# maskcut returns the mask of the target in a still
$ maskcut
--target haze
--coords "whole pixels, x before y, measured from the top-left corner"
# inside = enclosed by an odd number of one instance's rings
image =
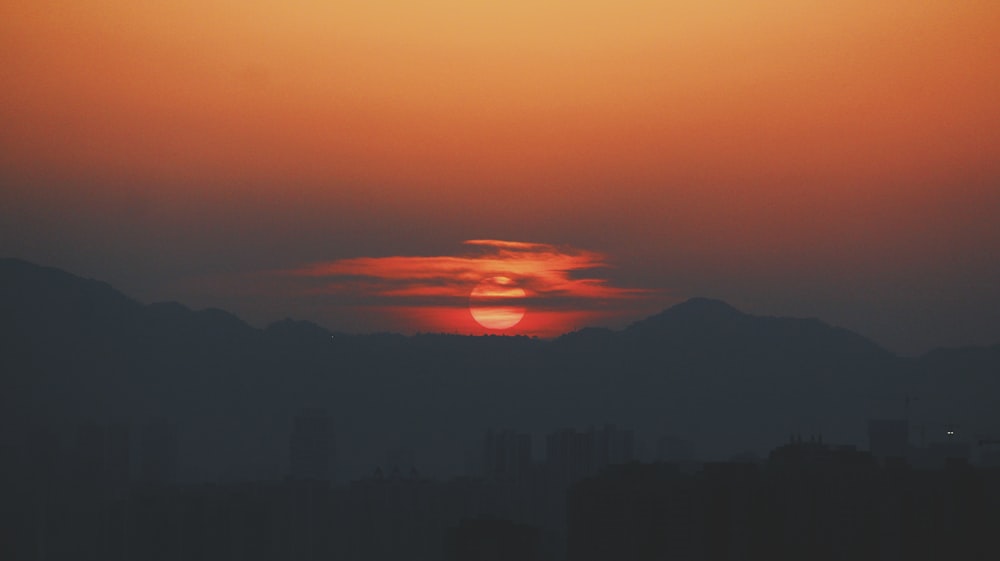
[[[192,306],[223,306],[258,324],[290,315],[348,331],[414,331],[414,324],[356,302],[319,300],[309,291],[273,290],[269,273],[358,258],[460,256],[463,240],[510,240],[575,248],[603,256],[599,279],[609,286],[661,295],[606,321],[621,325],[693,295],[716,296],[752,313],[820,317],[868,336],[896,352],[920,353],[934,346],[996,343],[1000,335],[1000,38],[1000,5],[988,1],[764,2],[340,2],[68,2],[5,2],[0,20],[0,253],[103,279],[145,302],[174,298]]]

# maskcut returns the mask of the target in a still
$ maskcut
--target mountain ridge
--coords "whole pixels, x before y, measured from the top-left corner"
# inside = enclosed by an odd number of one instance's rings
[[[38,265],[22,259],[12,258],[0,258],[0,288],[9,293],[12,283],[12,277],[57,278],[69,287],[74,283],[82,287],[88,287],[95,295],[100,293],[103,301],[117,300],[121,304],[139,307],[163,320],[177,320],[193,314],[220,324],[228,323],[230,327],[246,327],[266,333],[279,323],[278,331],[282,331],[281,324],[294,325],[311,332],[314,339],[319,335],[333,336],[335,332],[311,321],[289,318],[273,321],[262,328],[253,327],[231,312],[215,308],[194,310],[176,301],[155,302],[144,305],[124,294],[105,282],[81,277],[60,269]],[[796,322],[825,327],[835,331],[849,333],[857,339],[868,341],[872,346],[881,349],[877,344],[852,331],[842,328],[830,326],[816,318],[803,318],[768,316],[758,316],[746,313],[719,299],[697,296],[678,303],[657,313],[635,321],[619,331],[593,325],[559,335],[554,340],[578,337],[581,332],[591,339],[598,334],[607,335],[612,334],[636,337],[677,332],[679,327],[716,327],[735,322],[751,320]],[[50,286],[58,283],[43,281],[42,285]],[[342,334],[357,337],[367,334]],[[85,294],[87,290],[77,290],[77,294]]]
[[[939,352],[917,359],[899,359],[861,336],[814,319],[778,318],[746,314],[719,300],[695,297],[622,329],[584,328],[547,342],[527,337],[478,337],[458,335],[339,334],[307,321],[284,319],[258,329],[224,310],[192,310],[178,303],[139,304],[106,284],[20,261],[0,260],[0,367],[6,373],[0,389],[11,406],[0,412],[7,427],[86,418],[174,419],[184,432],[188,456],[199,460],[190,469],[194,479],[242,465],[264,465],[285,450],[289,419],[301,408],[327,408],[345,433],[345,469],[361,471],[403,432],[427,455],[431,470],[446,471],[462,461],[455,451],[490,427],[510,426],[535,431],[613,422],[650,434],[669,432],[702,441],[706,455],[724,455],[726,450],[765,449],[802,424],[822,425],[832,440],[862,442],[862,419],[886,408],[886,396],[922,395],[926,424],[966,419],[967,426],[1000,423],[988,397],[1000,378],[994,374],[992,347],[978,352]]]

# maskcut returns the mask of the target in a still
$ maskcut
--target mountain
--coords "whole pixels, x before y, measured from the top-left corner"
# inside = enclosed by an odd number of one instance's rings
[[[0,312],[4,317],[3,328],[12,328],[4,334],[20,339],[19,334],[48,333],[48,338],[77,333],[100,326],[119,330],[130,325],[142,307],[105,283],[81,278],[57,269],[36,266],[25,261],[14,259],[0,259]],[[29,344],[35,340],[25,340]]]
[[[768,450],[792,432],[823,432],[829,440],[865,444],[865,418],[902,416],[904,396],[912,396],[911,414],[926,425],[952,423],[994,432],[1000,427],[994,399],[1000,389],[1000,347],[936,351],[918,359],[898,358],[858,334],[811,319],[764,317],[746,314],[719,300],[693,298],[618,331],[590,327],[547,342],[524,337],[472,337],[453,335],[354,335],[333,333],[313,323],[286,319],[259,329],[222,310],[192,310],[178,303],[139,304],[104,283],[6,258],[0,261],[0,390],[2,401],[0,437],[17,440],[23,426],[56,425],[70,436],[76,424],[89,419],[114,419],[138,426],[152,419],[167,419],[178,428],[185,477],[199,480],[237,472],[249,477],[283,472],[291,417],[304,408],[324,408],[332,414],[338,433],[339,463],[347,476],[368,473],[390,447],[417,450],[423,472],[449,473],[459,469],[466,447],[488,428],[510,427],[542,434],[560,428],[616,423],[634,428],[648,439],[672,433],[698,442],[701,455],[720,458],[741,450]]]
[[[676,349],[682,348],[707,354],[723,352],[737,354],[743,358],[754,355],[795,356],[813,359],[868,359],[877,360],[890,358],[892,354],[873,342],[851,331],[830,326],[817,319],[808,319],[755,316],[743,313],[722,301],[704,298],[693,298],[670,308],[661,313],[634,323],[626,328],[624,333],[626,337],[647,342],[662,342]]]

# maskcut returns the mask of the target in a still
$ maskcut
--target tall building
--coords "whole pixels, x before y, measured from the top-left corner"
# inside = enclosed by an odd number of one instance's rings
[[[130,462],[130,442],[128,426],[119,422],[107,425],[91,422],[79,425],[74,462],[74,470],[80,483],[86,485],[95,485],[105,487],[121,487],[128,483]]]
[[[488,478],[498,480],[518,480],[523,478],[528,472],[531,466],[532,456],[531,436],[526,433],[520,433],[513,430],[507,430],[497,431],[489,430],[484,438],[483,457],[484,475]]]
[[[448,534],[446,556],[446,561],[534,561],[542,559],[542,545],[540,532],[538,528],[505,520],[482,519],[462,520],[458,527],[451,528]]]
[[[884,462],[886,458],[907,458],[909,453],[909,424],[907,420],[897,419],[873,419],[868,421],[869,450],[874,457]]]
[[[162,420],[156,420],[145,425],[142,430],[140,438],[140,455],[139,460],[140,476],[143,482],[161,484],[171,484],[176,482],[177,476],[177,460],[178,450],[176,434],[172,427],[166,422]]]
[[[684,462],[694,460],[696,451],[696,445],[694,441],[674,436],[663,436],[657,439],[656,456],[657,461],[666,462]]]
[[[636,460],[634,431],[627,429],[620,429],[615,425],[609,424],[595,431],[595,457],[594,461],[595,467],[598,471],[610,465],[616,465],[630,462]]]
[[[591,428],[583,432],[572,429],[562,429],[548,435],[546,445],[547,458],[546,463],[548,471],[559,480],[565,483],[571,483],[597,473],[608,466],[627,463],[635,460],[635,440],[633,431],[626,429],[620,429],[614,425],[606,425],[600,429]]]
[[[11,470],[4,472],[7,481],[14,481],[21,478],[33,488],[44,488],[56,479],[61,469],[61,452],[58,437],[54,431],[42,425],[28,428],[21,444],[22,457],[20,462],[0,462],[0,470]]]
[[[390,473],[394,470],[401,474],[409,476],[409,474],[417,472],[417,464],[416,453],[412,449],[404,447],[398,447],[387,450],[383,455],[383,460],[381,465]]]
[[[991,442],[987,444],[985,440],[980,442],[980,464],[984,467],[1000,467],[1000,447]],[[991,446],[987,448],[983,448],[983,446]]]
[[[559,430],[547,436],[546,447],[546,465],[549,472],[559,481],[563,483],[571,483],[593,474],[594,470],[594,457],[595,441],[593,431],[581,432],[568,428]]]
[[[333,480],[333,475],[335,444],[332,421],[324,411],[316,410],[306,410],[293,418],[289,449],[290,477],[297,479],[329,482]]]

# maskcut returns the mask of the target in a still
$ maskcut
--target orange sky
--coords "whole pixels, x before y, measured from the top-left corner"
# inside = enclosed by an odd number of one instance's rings
[[[754,310],[824,316],[871,333],[890,327],[866,327],[876,312],[843,312],[843,302],[883,303],[901,324],[926,315],[927,329],[948,321],[954,340],[968,339],[967,317],[947,310],[976,309],[974,299],[1000,304],[998,267],[983,262],[1000,252],[1000,108],[1000,3],[989,1],[906,0],[819,2],[787,0],[711,2],[514,0],[506,2],[444,1],[177,1],[167,2],[30,0],[0,4],[0,177],[3,251],[116,281],[143,298],[176,297],[214,303],[210,294],[176,294],[198,277],[362,257],[447,254],[460,240],[482,238],[529,240],[587,248],[615,258],[620,284],[688,295],[709,292]],[[885,331],[903,345],[916,335]],[[990,323],[981,313],[975,329]]]
[[[4,165],[17,169],[108,178],[153,176],[178,182],[271,181],[309,183],[312,190],[325,182],[395,183],[401,195],[417,187],[460,190],[487,175],[519,193],[558,182],[557,192],[593,179],[662,177],[681,181],[706,174],[717,181],[732,181],[748,173],[774,175],[835,172],[849,179],[910,176],[997,161],[1000,127],[994,96],[1000,84],[996,51],[1000,10],[995,3],[904,0],[885,2],[687,2],[247,2],[32,2],[6,2],[2,26]]]
[[[397,313],[407,329],[424,332],[447,331],[478,334],[485,333],[521,334],[550,338],[589,325],[597,325],[610,318],[629,316],[648,307],[651,301],[664,302],[654,291],[612,286],[601,275],[609,265],[606,256],[591,251],[535,243],[499,240],[466,240],[463,249],[441,256],[395,256],[352,258],[316,264],[294,270],[267,274],[306,280],[310,284],[280,283],[281,290],[296,294],[307,292],[337,299],[344,305],[367,306],[370,310],[389,315]],[[514,325],[495,326],[473,321],[472,307],[493,307],[494,315],[508,317],[514,308],[526,309],[524,317]]]

